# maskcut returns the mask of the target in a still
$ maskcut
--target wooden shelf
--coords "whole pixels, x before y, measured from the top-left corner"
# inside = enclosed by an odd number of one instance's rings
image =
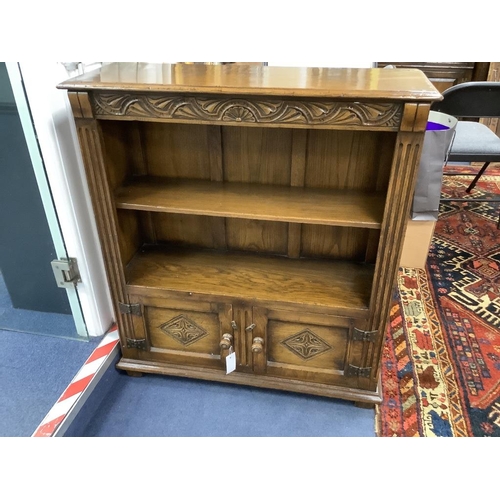
[[[374,266],[338,261],[296,259],[240,252],[223,252],[210,250],[160,246],[144,246],[126,267],[127,292],[131,294],[168,296],[168,292],[179,292],[193,296],[207,295],[215,298],[249,300],[269,305],[289,304],[305,304],[322,308],[329,308],[340,314],[356,317],[367,315]]]
[[[116,193],[116,207],[122,209],[202,215],[326,225],[372,228],[377,229],[381,227],[385,200],[384,195],[353,190],[335,190],[269,185],[169,179],[147,177],[121,188]]]

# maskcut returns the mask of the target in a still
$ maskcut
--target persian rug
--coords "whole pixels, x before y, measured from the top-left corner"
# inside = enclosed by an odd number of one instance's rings
[[[398,278],[398,285],[394,295],[382,358],[381,373],[383,400],[376,413],[377,435],[381,437],[467,437],[500,436],[500,231],[497,227],[500,203],[488,203],[443,201],[427,260],[426,269],[400,268]],[[444,176],[442,190],[443,198],[460,198],[472,200],[482,197],[500,196],[500,167],[491,165],[470,196],[463,193],[473,177],[467,176]],[[456,167],[456,173],[476,172],[478,167]],[[449,166],[448,171],[453,173],[454,167]]]

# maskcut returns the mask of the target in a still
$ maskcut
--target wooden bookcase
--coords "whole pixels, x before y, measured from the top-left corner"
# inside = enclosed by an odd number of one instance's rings
[[[287,68],[234,65],[167,65],[116,63],[59,85],[68,92],[77,128],[120,333],[122,356],[117,366],[131,374],[152,373],[228,382],[341,398],[369,406],[380,402],[379,367],[386,326],[430,103],[442,97],[419,70]],[[237,369],[227,375],[225,357],[235,351]]]

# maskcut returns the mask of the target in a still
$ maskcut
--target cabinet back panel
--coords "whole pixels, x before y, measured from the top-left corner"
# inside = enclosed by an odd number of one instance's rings
[[[104,140],[104,155],[108,180],[111,190],[121,185],[135,173],[139,169],[142,164],[142,148],[136,123],[124,124],[120,122],[108,121],[100,122],[103,140]]]
[[[140,215],[138,212],[123,210],[118,210],[117,213],[118,224],[117,225],[120,253],[123,265],[126,266],[137,251],[144,242],[143,230],[143,226],[140,220]]]
[[[226,249],[225,226],[224,218],[214,217],[208,217],[193,215],[177,214],[151,213],[157,243],[172,243],[176,244],[217,249]]]
[[[292,157],[292,129],[239,127],[227,127],[222,127],[222,144],[224,181],[235,182],[245,182],[265,184],[290,185],[290,177]]]
[[[289,239],[295,236],[290,233],[290,224],[281,222],[177,214],[151,213],[149,217],[141,217],[141,235],[151,235],[144,241],[150,243],[183,245],[216,249],[240,250],[278,255],[289,255]],[[300,253],[291,257],[302,257],[323,258],[339,260],[353,260],[359,262],[373,262],[374,256],[369,256],[369,249],[378,242],[379,231],[360,228],[353,228],[303,224],[296,226],[300,227]]]
[[[301,257],[310,257],[353,260],[360,262],[364,262],[366,257],[368,244],[371,231],[378,233],[380,231],[361,228],[337,227],[332,226],[310,225],[303,224],[301,234]]]
[[[309,130],[306,157],[305,186],[323,188],[336,188],[343,189],[347,188],[364,189],[371,192],[375,184],[378,190],[386,190],[392,158],[392,148],[387,146],[387,143],[394,145],[395,135],[383,132],[366,134],[368,133],[360,131]]]
[[[176,178],[195,179],[210,179],[210,146],[209,127],[201,125],[148,123],[142,123],[142,140],[147,167],[148,175]]]
[[[157,243],[172,243],[182,245],[220,249],[240,250],[262,252],[281,255],[285,255],[287,251],[287,238],[288,224],[279,222],[227,218],[177,214],[152,213],[152,222]]]
[[[241,250],[263,252],[281,255],[286,255],[287,251],[288,224],[280,222],[240,219],[226,218],[226,236],[227,248],[233,250]]]
[[[317,130],[297,131],[285,128],[230,127],[226,126],[145,122],[123,122],[101,121],[106,153],[106,164],[112,190],[126,181],[133,175],[145,175],[176,178],[213,180],[283,185],[304,185],[308,187],[331,188],[347,188],[383,191],[387,188],[396,134],[391,132],[373,132],[337,130]],[[301,180],[292,179],[292,169]]]

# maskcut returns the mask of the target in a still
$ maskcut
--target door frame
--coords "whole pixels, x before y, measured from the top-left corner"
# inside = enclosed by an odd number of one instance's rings
[[[61,63],[33,62],[26,63],[6,62],[7,67],[35,172],[58,258],[72,257],[77,259],[81,280],[76,289],[68,289],[68,297],[78,333],[95,337],[104,335],[115,322],[111,299],[107,283],[102,252],[100,246],[75,127],[66,93],[56,88],[57,84],[73,76]]]

